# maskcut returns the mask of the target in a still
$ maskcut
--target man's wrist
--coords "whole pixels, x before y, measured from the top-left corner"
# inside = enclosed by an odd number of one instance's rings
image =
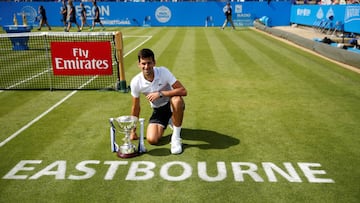
[[[160,90],[159,93],[159,97],[162,98],[164,96]]]

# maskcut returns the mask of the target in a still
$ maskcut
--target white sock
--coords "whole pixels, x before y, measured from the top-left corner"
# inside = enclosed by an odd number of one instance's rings
[[[180,138],[181,126],[179,127],[173,126],[173,131],[171,139],[172,141],[175,140],[179,140]]]

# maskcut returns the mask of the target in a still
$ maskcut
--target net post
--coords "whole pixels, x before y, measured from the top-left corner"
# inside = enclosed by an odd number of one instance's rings
[[[125,73],[124,69],[123,56],[123,40],[122,33],[120,32],[116,32],[115,35],[115,40],[116,56],[117,56],[116,58],[118,66],[118,78],[116,90],[120,91],[125,93],[129,91],[129,89],[126,84]]]

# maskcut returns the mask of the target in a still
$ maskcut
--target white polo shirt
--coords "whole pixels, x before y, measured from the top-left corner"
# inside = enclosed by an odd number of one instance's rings
[[[141,93],[145,95],[145,96],[149,94],[149,93],[162,91],[171,90],[173,85],[177,80],[173,74],[165,67],[154,67],[154,80],[151,82],[145,79],[142,72],[133,77],[130,83],[131,91],[131,95],[136,98],[139,98]],[[150,102],[151,107],[154,108],[158,108],[164,105],[169,102],[169,97],[163,97],[158,99],[153,102]]]

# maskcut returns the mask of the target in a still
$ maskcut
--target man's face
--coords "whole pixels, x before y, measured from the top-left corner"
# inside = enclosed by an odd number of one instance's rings
[[[152,76],[153,76],[153,67],[155,66],[155,62],[152,58],[148,57],[150,58],[141,58],[139,62],[138,63],[139,68],[142,70],[143,74],[145,77]]]

